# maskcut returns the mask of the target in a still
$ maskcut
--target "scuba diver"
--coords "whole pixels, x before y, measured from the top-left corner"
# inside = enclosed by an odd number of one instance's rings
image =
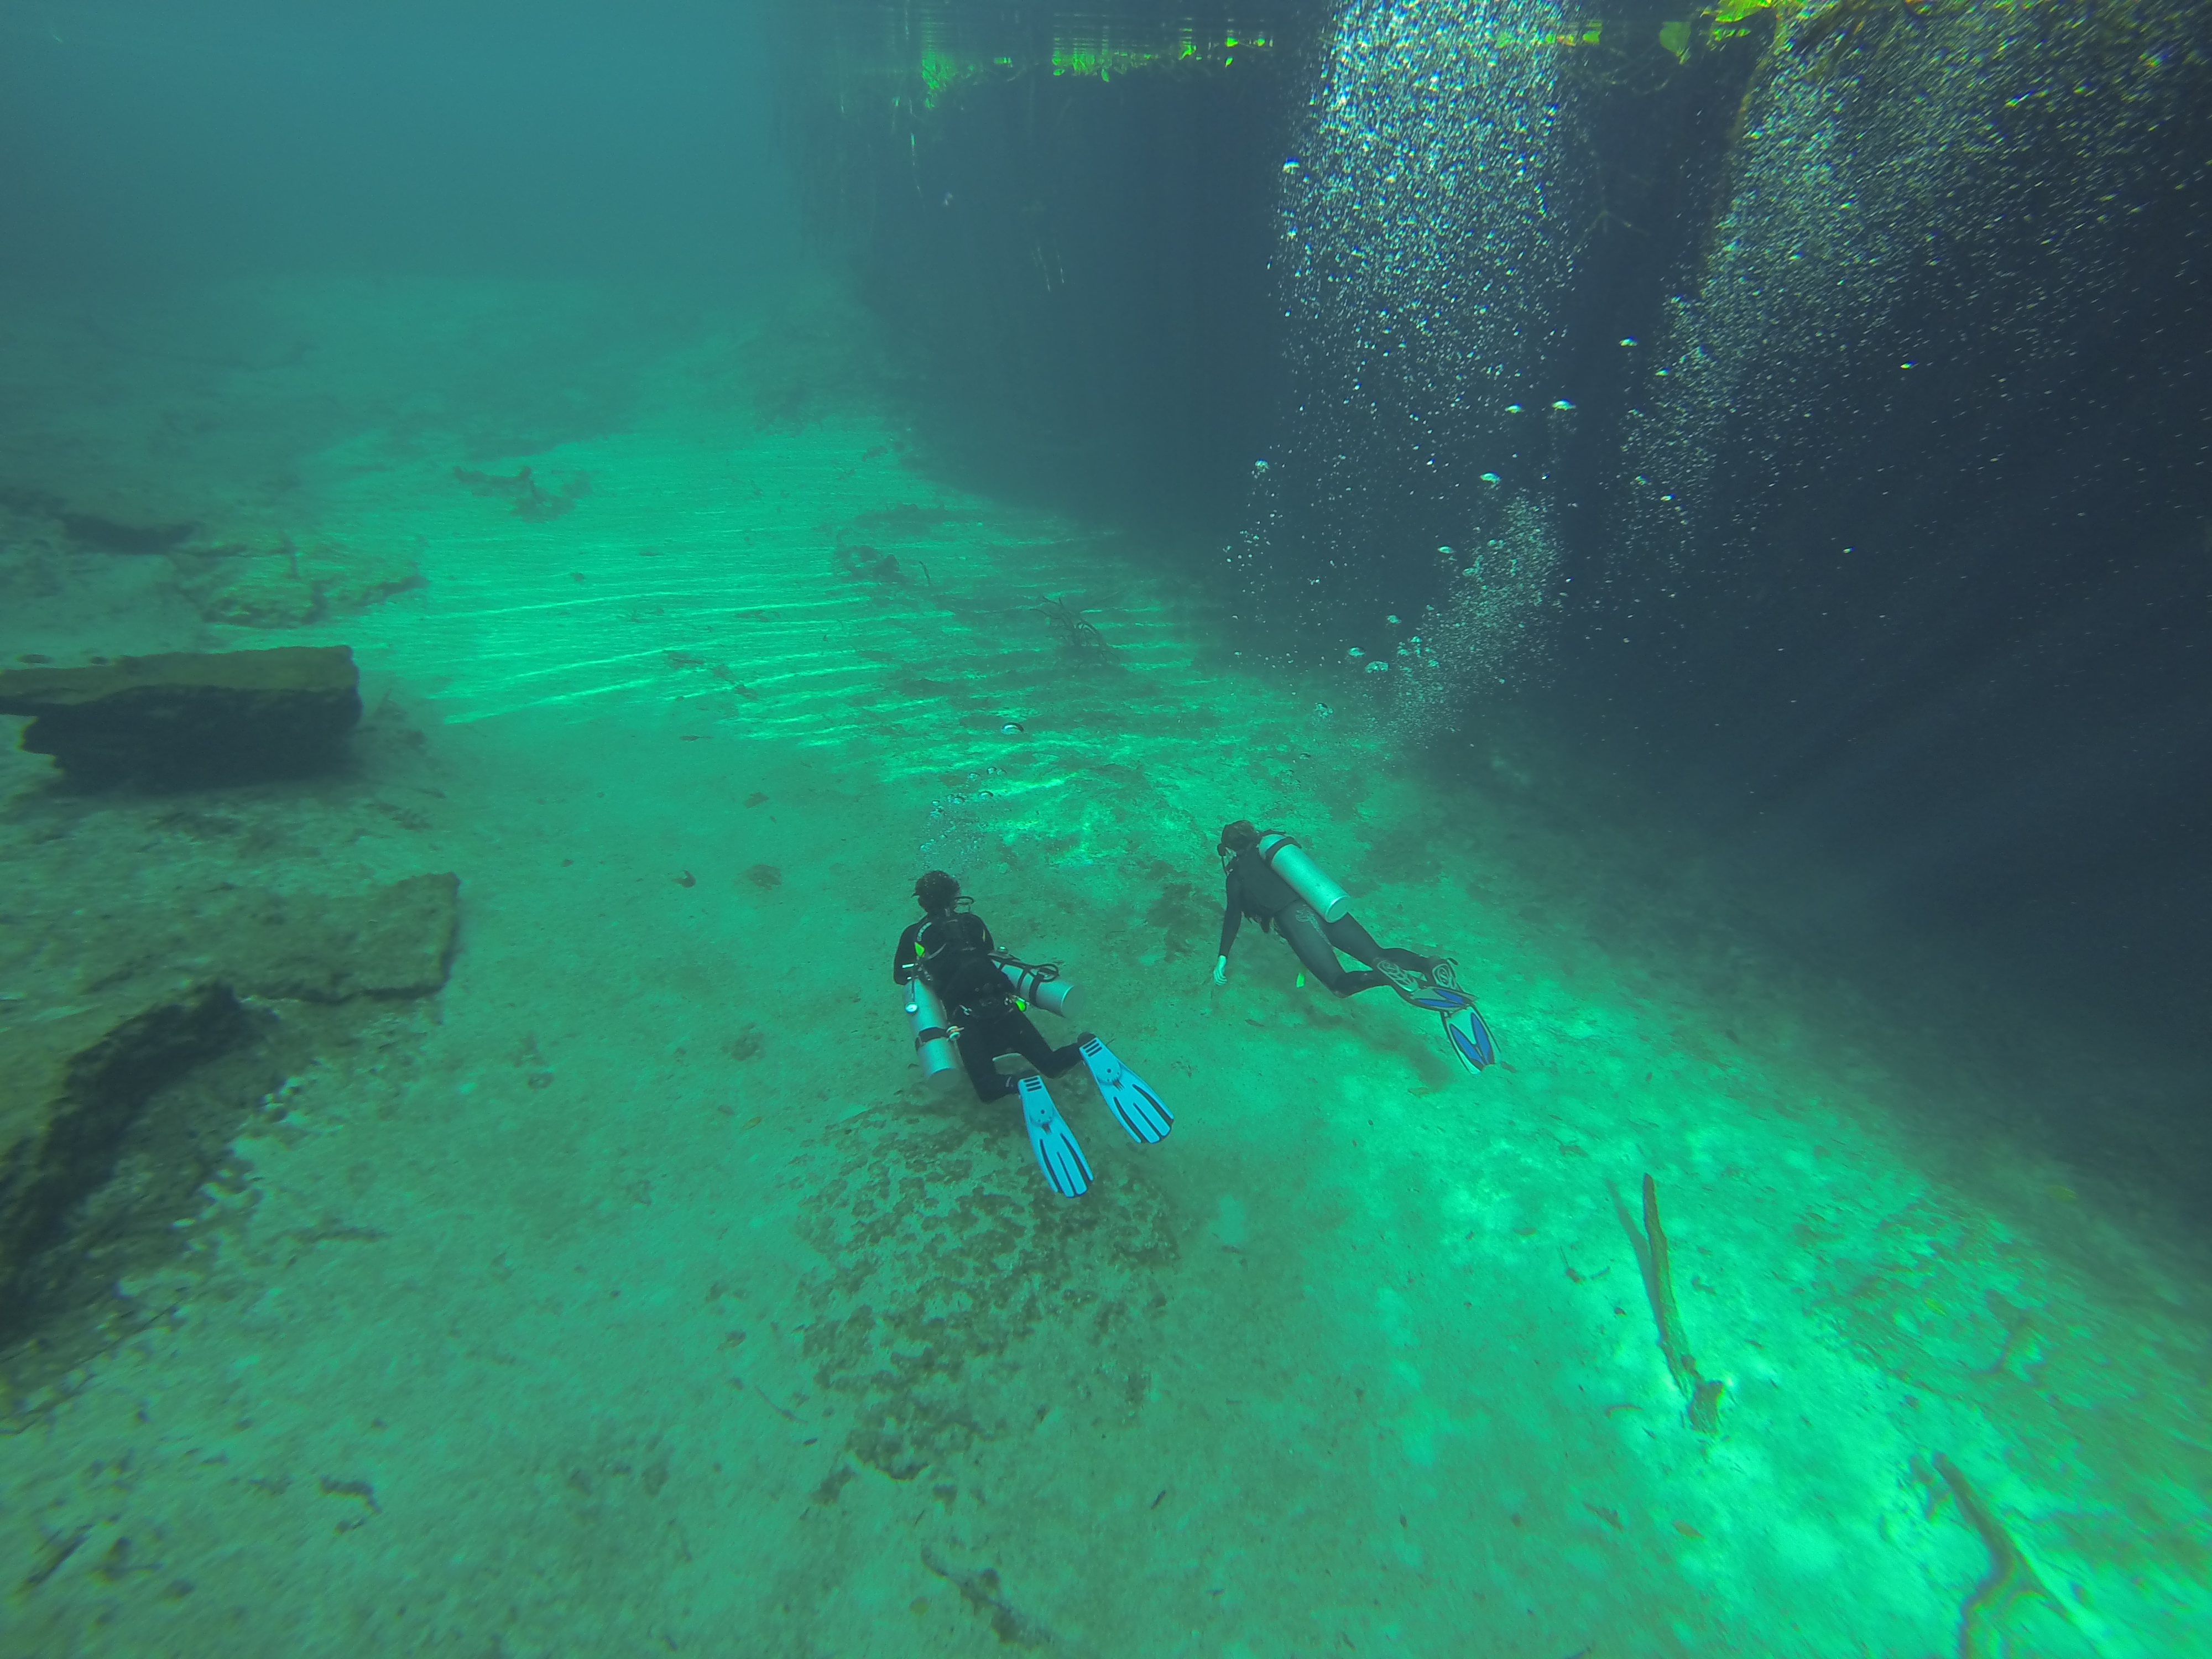
[[[1030,1143],[1047,1178],[1062,1196],[1075,1197],[1086,1191],[1093,1175],[1080,1147],[1045,1085],[1083,1060],[1107,1104],[1133,1140],[1152,1145],[1166,1138],[1174,1118],[1155,1094],[1120,1061],[1094,1033],[1082,1032],[1075,1043],[1052,1048],[1024,1011],[1031,1002],[1065,1015],[1074,993],[1053,966],[1026,963],[998,949],[986,924],[971,912],[954,876],[933,870],[918,878],[914,890],[925,917],[903,931],[894,955],[893,981],[908,989],[907,1006],[927,1079],[951,1075],[953,1044],[980,1100],[988,1101],[1018,1094]],[[1000,1070],[1000,1057],[1020,1056],[1033,1070],[1011,1076]]]
[[[1474,1002],[1459,986],[1455,965],[1449,958],[1430,957],[1403,949],[1382,947],[1349,912],[1350,898],[1288,835],[1240,820],[1224,826],[1217,848],[1226,877],[1226,902],[1213,983],[1225,984],[1228,955],[1247,915],[1281,934],[1309,972],[1339,997],[1348,997],[1388,983],[1409,1004],[1439,1014],[1446,1045],[1470,1073],[1494,1063],[1494,1042]],[[1365,964],[1363,972],[1348,972],[1338,960],[1338,951]]]

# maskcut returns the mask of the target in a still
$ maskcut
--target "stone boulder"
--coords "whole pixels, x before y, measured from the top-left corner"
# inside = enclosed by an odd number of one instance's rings
[[[0,713],[32,716],[20,742],[26,751],[52,755],[64,772],[89,782],[137,781],[168,787],[310,774],[332,764],[362,714],[357,672],[349,647],[337,646],[214,653],[182,653],[120,659],[89,668],[37,666],[0,671]]]

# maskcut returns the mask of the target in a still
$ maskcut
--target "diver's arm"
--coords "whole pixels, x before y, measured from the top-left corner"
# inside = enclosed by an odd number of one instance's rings
[[[1236,872],[1232,869],[1227,877],[1224,915],[1219,939],[1217,963],[1213,974],[1213,981],[1218,984],[1224,983],[1226,963],[1243,918],[1243,908]]]

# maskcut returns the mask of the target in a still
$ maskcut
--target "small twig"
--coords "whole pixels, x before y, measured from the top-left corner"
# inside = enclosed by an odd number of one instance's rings
[[[26,1590],[36,1589],[46,1583],[79,1550],[94,1528],[89,1525],[82,1525],[67,1535],[48,1532],[40,1562],[24,1579],[21,1588]]]
[[[1079,650],[1105,648],[1106,642],[1097,629],[1085,617],[1082,612],[1069,606],[1062,600],[1049,599],[1035,608],[1046,617],[1048,623],[1059,630],[1065,644]]]

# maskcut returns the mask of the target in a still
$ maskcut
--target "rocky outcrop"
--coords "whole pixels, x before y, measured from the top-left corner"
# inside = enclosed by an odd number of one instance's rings
[[[0,1036],[0,1341],[33,1297],[24,1283],[30,1263],[64,1238],[69,1212],[112,1176],[141,1114],[156,1091],[247,1038],[252,1023],[231,988],[222,984],[187,984],[169,994],[106,1009],[84,1009]]]
[[[37,666],[0,671],[0,713],[32,716],[20,742],[24,750],[51,755],[70,775],[97,783],[130,779],[170,787],[301,775],[331,765],[362,714],[357,672],[349,647],[340,646],[217,653],[177,653],[121,659],[90,668]]]
[[[174,1249],[172,1222],[188,1213],[262,1091],[346,1024],[347,1008],[431,994],[445,984],[456,942],[459,878],[437,872],[352,894],[318,895],[214,888],[146,911],[43,910],[36,900],[6,905],[0,920],[0,1354],[21,1344],[58,1313],[108,1296],[116,1279],[147,1257]]]
[[[362,546],[318,535],[300,544],[287,536],[272,546],[186,547],[176,558],[181,591],[207,620],[220,625],[272,629],[319,623],[365,611],[424,584],[419,566],[412,554],[392,548]]]
[[[416,876],[362,894],[345,896],[256,895],[239,905],[228,925],[226,976],[247,994],[331,1004],[360,996],[400,998],[428,994],[444,986],[456,939],[459,877],[447,872]]]

